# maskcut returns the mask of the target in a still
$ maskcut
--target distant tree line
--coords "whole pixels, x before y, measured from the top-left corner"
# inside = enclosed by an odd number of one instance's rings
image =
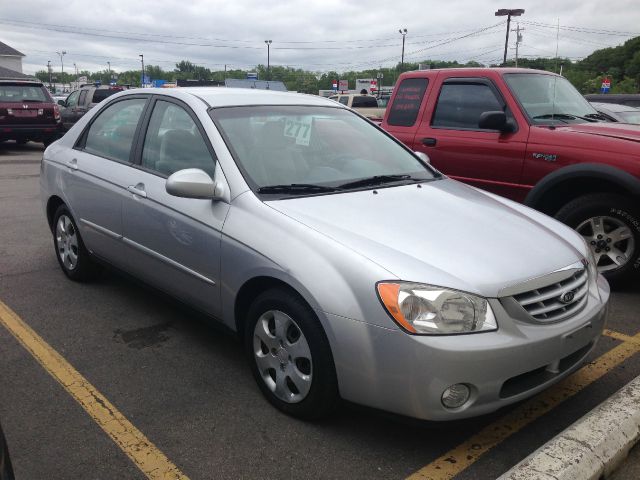
[[[562,74],[582,93],[595,93],[599,91],[602,80],[606,75],[612,79],[611,93],[635,93],[640,92],[640,36],[627,41],[621,46],[597,50],[581,61],[573,61],[567,58],[520,58],[517,66],[559,72],[562,65]],[[268,72],[266,65],[258,65],[252,70],[231,69],[227,70],[212,70],[185,60],[176,63],[174,70],[163,70],[160,66],[145,65],[145,73],[152,79],[161,79],[172,82],[182,79],[197,79],[222,81],[226,78],[246,78],[247,72],[256,72],[260,80],[275,80],[284,82],[288,89],[305,93],[316,93],[320,90],[330,90],[334,79],[348,80],[351,88],[355,88],[355,79],[360,78],[377,78],[380,73],[383,77],[382,85],[389,86],[394,85],[400,73],[400,63],[395,67],[342,72],[332,71],[320,73],[285,66],[271,65]],[[417,70],[420,64],[427,68],[483,67],[483,64],[473,61],[462,64],[455,61],[427,60],[414,63],[404,63],[403,71]],[[137,86],[141,83],[141,70],[129,70],[115,74],[118,84]],[[106,69],[92,73],[86,70],[79,72],[77,76],[85,76],[93,82],[98,80],[103,84],[108,84],[110,80],[110,72]],[[75,72],[56,72],[51,75],[57,83],[69,83],[77,81]],[[34,75],[46,84],[49,80],[49,73],[45,70],[40,70]],[[507,66],[514,66],[514,61],[508,61]]]

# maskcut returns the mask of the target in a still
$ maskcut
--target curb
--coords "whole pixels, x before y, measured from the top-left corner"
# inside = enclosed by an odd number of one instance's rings
[[[606,401],[602,403],[501,476],[497,480],[595,480],[608,477],[623,461],[634,444],[640,440],[640,376],[638,376]]]

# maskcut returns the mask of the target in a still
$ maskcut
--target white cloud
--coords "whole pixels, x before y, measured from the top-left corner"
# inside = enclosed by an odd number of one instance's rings
[[[460,0],[444,2],[409,0],[382,0],[266,1],[262,0],[210,1],[145,0],[97,2],[71,0],[54,4],[40,0],[22,0],[4,4],[0,17],[0,40],[25,53],[24,69],[28,74],[44,68],[49,59],[57,70],[61,66],[56,51],[66,50],[65,71],[77,64],[80,69],[104,69],[108,60],[116,71],[139,68],[139,54],[144,53],[146,63],[169,69],[179,60],[186,59],[213,69],[232,68],[245,68],[266,63],[267,50],[264,40],[271,39],[271,65],[288,65],[316,71],[359,69],[395,65],[400,59],[402,38],[398,31],[400,27],[408,29],[405,60],[446,59],[463,61],[474,59],[484,62],[494,62],[502,58],[505,26],[433,48],[437,44],[504,20],[493,15],[497,8],[523,8],[527,11],[519,20],[550,25],[570,26],[640,33],[640,10],[636,0],[621,0],[609,5],[593,0],[529,0],[516,2]],[[600,34],[562,29],[558,44],[559,55],[578,59],[596,49],[622,43],[629,36]],[[554,56],[556,49],[556,30],[547,26],[525,24],[520,53],[524,55]],[[92,34],[84,35],[58,31],[70,29]]]

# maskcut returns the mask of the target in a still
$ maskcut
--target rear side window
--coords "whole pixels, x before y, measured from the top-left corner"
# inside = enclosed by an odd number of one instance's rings
[[[85,145],[85,151],[122,162],[129,162],[131,148],[137,125],[147,99],[131,99],[114,103],[98,114],[88,130]]]
[[[363,96],[357,96],[353,98],[352,107],[369,108],[378,108],[378,104],[377,100],[373,97]]]
[[[433,127],[477,129],[480,116],[483,112],[492,111],[504,111],[503,105],[488,85],[468,83],[464,84],[444,84],[439,95],[432,123]]]
[[[340,96],[339,99],[339,103],[343,104],[344,105],[348,105],[349,96]]]
[[[394,100],[390,107],[387,124],[397,126],[411,126],[415,124],[428,83],[428,79],[424,78],[410,78],[402,81],[397,90]]]

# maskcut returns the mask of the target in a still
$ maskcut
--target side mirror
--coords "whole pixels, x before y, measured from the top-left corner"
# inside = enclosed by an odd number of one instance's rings
[[[428,155],[423,152],[415,151],[414,150],[414,155],[420,159],[422,161],[427,164],[430,164],[430,159]]]
[[[57,104],[61,106],[66,107],[66,101],[64,100],[59,100],[58,99]]]
[[[488,111],[482,113],[479,118],[478,127],[481,129],[493,130],[497,130],[501,132],[509,132],[513,131],[513,126],[507,119],[505,112],[501,111]]]
[[[186,198],[219,200],[223,198],[224,192],[224,185],[219,182],[214,182],[208,174],[201,169],[191,168],[177,171],[168,178],[165,186],[167,193],[174,196]]]

